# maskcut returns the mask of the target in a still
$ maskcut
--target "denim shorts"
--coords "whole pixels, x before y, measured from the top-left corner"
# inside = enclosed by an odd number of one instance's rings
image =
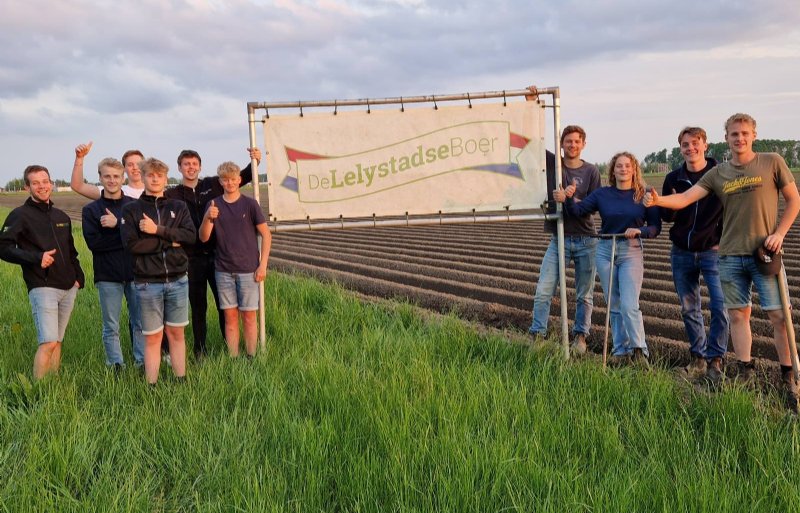
[[[140,308],[142,331],[143,335],[151,335],[162,331],[165,324],[174,327],[183,327],[189,324],[188,277],[185,275],[176,280],[163,283],[135,282],[135,286],[137,298]]]
[[[29,299],[38,336],[38,344],[43,344],[49,342],[63,342],[66,328],[74,305],[78,287],[73,287],[68,290],[64,290],[48,287],[38,287],[29,291]]]
[[[752,287],[754,284],[759,297],[759,302],[763,311],[782,309],[779,285],[776,276],[764,276],[758,269],[753,257],[749,255],[728,255],[719,257],[719,273],[723,291],[725,308],[736,309],[752,306]],[[784,273],[780,272],[780,279],[784,279]]]
[[[254,311],[259,309],[259,283],[255,281],[254,273],[231,273],[215,271],[219,301],[219,309],[223,309],[237,308],[241,311]]]

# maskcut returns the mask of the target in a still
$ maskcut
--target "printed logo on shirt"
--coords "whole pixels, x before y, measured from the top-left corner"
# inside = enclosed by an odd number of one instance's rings
[[[760,176],[751,177],[747,176],[741,176],[724,183],[722,189],[723,194],[728,195],[735,195],[750,192],[761,187],[764,179]]]
[[[123,217],[120,221],[120,223],[124,225],[125,224],[125,220]]]
[[[55,226],[57,228],[68,228],[69,226],[69,222],[64,222],[66,223],[56,223]]]
[[[171,210],[170,213],[171,218],[176,218],[176,216],[175,212]]]

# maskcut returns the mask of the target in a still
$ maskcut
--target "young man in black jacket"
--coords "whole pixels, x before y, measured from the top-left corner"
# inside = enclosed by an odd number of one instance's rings
[[[123,207],[122,236],[125,246],[134,256],[134,275],[136,292],[141,314],[142,331],[145,337],[145,352],[144,356],[145,374],[148,383],[156,384],[160,365],[160,349],[163,331],[168,338],[172,369],[178,379],[185,378],[185,340],[184,329],[188,322],[188,258],[182,246],[196,243],[196,235],[186,204],[180,201],[164,198],[168,167],[161,161],[151,158],[142,162],[141,167],[145,184],[145,191],[139,199]]]
[[[62,211],[55,208],[50,200],[52,185],[48,169],[43,166],[33,165],[27,167],[24,172],[25,189],[31,194],[23,205],[13,210],[7,218],[0,233],[0,259],[21,265],[38,334],[38,348],[34,359],[33,374],[35,379],[39,379],[50,373],[55,373],[59,370],[61,357],[61,346],[72,310],[77,291],[84,283],[84,274],[80,266],[72,234],[71,219]]]
[[[189,300],[191,307],[192,328],[194,339],[194,353],[196,358],[201,358],[206,352],[207,327],[206,323],[207,301],[207,287],[211,288],[218,311],[219,324],[223,339],[225,338],[225,321],[224,312],[219,309],[219,299],[215,277],[214,256],[215,241],[213,237],[207,242],[198,242],[184,247],[189,259],[188,275],[189,281]],[[165,191],[165,197],[185,201],[197,234],[199,230],[208,202],[212,199],[222,195],[224,190],[217,176],[198,178],[201,171],[201,157],[195,150],[183,150],[179,155],[177,161],[182,177],[182,183]],[[252,182],[252,170],[249,163],[241,172],[241,186]],[[261,160],[261,151],[257,148],[249,148],[250,159]]]
[[[102,339],[106,356],[106,365],[116,370],[124,366],[124,359],[120,344],[120,314],[123,296],[127,302],[130,335],[135,365],[140,368],[144,363],[144,337],[142,333],[140,314],[133,281],[133,263],[130,253],[124,249],[119,223],[124,205],[137,200],[123,194],[124,170],[123,164],[113,158],[105,158],[98,163],[98,172],[101,185],[100,198],[84,206],[82,210],[82,224],[84,237],[93,256],[94,282],[98,292],[102,318]],[[92,146],[80,145],[75,149],[76,157],[74,169],[80,168],[82,175],[83,159]]]
[[[669,232],[672,241],[671,264],[675,287],[681,303],[681,312],[690,346],[690,364],[684,369],[691,379],[705,375],[714,385],[722,379],[722,362],[727,349],[729,333],[729,322],[723,299],[723,294],[719,271],[719,245],[722,232],[722,218],[723,208],[719,198],[714,195],[709,195],[679,210],[660,209],[662,221],[674,223]],[[694,185],[711,169],[717,164],[715,160],[705,155],[708,148],[706,131],[698,127],[686,127],[679,133],[678,140],[685,162],[666,176],[663,186],[663,196],[685,192]],[[710,298],[711,320],[708,338],[705,331],[700,292],[700,279],[701,273],[706,284]]]

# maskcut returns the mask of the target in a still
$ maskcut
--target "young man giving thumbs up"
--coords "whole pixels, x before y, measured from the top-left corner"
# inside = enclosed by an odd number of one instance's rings
[[[185,203],[178,200],[166,199],[163,195],[167,180],[168,167],[158,159],[148,158],[139,165],[144,177],[145,191],[138,200],[123,207],[122,238],[127,248],[134,257],[133,271],[137,298],[140,306],[142,329],[145,339],[144,361],[146,381],[155,385],[159,372],[162,331],[166,332],[169,344],[172,367],[176,377],[180,379],[185,378],[185,342],[184,327],[189,324],[188,313],[188,259],[182,245],[195,243],[196,238],[194,226]]]

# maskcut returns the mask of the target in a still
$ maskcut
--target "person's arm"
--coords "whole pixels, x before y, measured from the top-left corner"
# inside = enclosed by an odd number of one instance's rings
[[[676,194],[675,185],[670,174],[666,177],[662,187],[662,197],[665,196]],[[666,222],[670,222],[674,221],[675,215],[675,210],[670,209],[666,208],[660,208],[659,210],[662,221]]]
[[[259,282],[265,279],[267,273],[268,261],[271,245],[271,235],[266,222],[259,224],[255,226],[261,237],[261,243],[260,262],[254,276],[255,281]]]
[[[240,187],[246,185],[252,181],[252,162],[251,162],[241,171],[240,176],[241,178]],[[249,148],[246,150],[250,153],[251,161],[255,159],[259,164],[261,160],[261,150],[258,148]]]
[[[602,189],[598,189],[590,194],[581,201],[577,201],[572,197],[567,197],[564,205],[568,210],[570,214],[576,217],[580,217],[592,214],[599,209],[598,200],[599,194]]]
[[[75,247],[74,238],[72,234],[72,230],[70,228],[69,238],[69,242],[70,258],[76,277],[76,284],[80,290],[85,286],[85,275],[80,265],[77,248]]]
[[[653,187],[645,194],[643,202],[646,207],[656,206],[676,210],[681,209],[707,196],[711,192],[696,184],[686,191],[679,194],[673,194],[666,196],[660,196]]]
[[[641,228],[641,237],[649,239],[655,238],[660,234],[662,227],[662,222],[659,207],[647,207],[645,216],[647,225]]]
[[[43,264],[43,258],[45,254],[43,251],[34,251],[23,249],[18,247],[18,237],[22,234],[25,229],[24,223],[22,218],[16,211],[12,211],[6,219],[0,232],[0,259],[4,260],[10,263],[21,265],[36,265]]]
[[[90,205],[85,205],[82,210],[82,225],[83,235],[89,249],[93,252],[104,252],[122,249],[119,239],[109,235],[109,230],[119,229],[119,226],[113,213],[106,209],[104,215],[98,218],[95,211]],[[106,221],[107,226],[103,226],[102,218],[114,219],[114,224],[110,225],[111,221]]]
[[[199,240],[202,242],[207,242],[211,237],[214,227],[214,220],[219,216],[219,210],[216,206],[214,200],[211,200],[207,208],[198,232]]]
[[[132,205],[127,205],[123,210],[123,219],[121,227],[123,243],[131,254],[150,254],[160,252],[164,247],[160,238],[149,235],[140,229],[140,224],[143,219],[145,214],[140,212]],[[141,220],[136,218],[141,216]]]
[[[781,218],[775,231],[765,239],[764,246],[771,251],[778,251],[782,246],[784,240],[788,232],[791,228],[800,210],[800,196],[795,182],[791,182],[781,188],[781,192],[784,198],[786,204]]]
[[[83,169],[84,157],[90,152],[92,145],[91,140],[88,144],[79,144],[75,149],[75,159],[71,177],[70,185],[73,191],[81,195],[94,200],[99,199],[101,195],[100,190],[96,185],[85,183]]]
[[[167,245],[178,246],[185,244],[194,244],[197,240],[195,225],[191,218],[188,208],[185,203],[175,201],[177,213],[177,221],[174,226],[156,225],[155,230],[155,234],[166,242]]]

